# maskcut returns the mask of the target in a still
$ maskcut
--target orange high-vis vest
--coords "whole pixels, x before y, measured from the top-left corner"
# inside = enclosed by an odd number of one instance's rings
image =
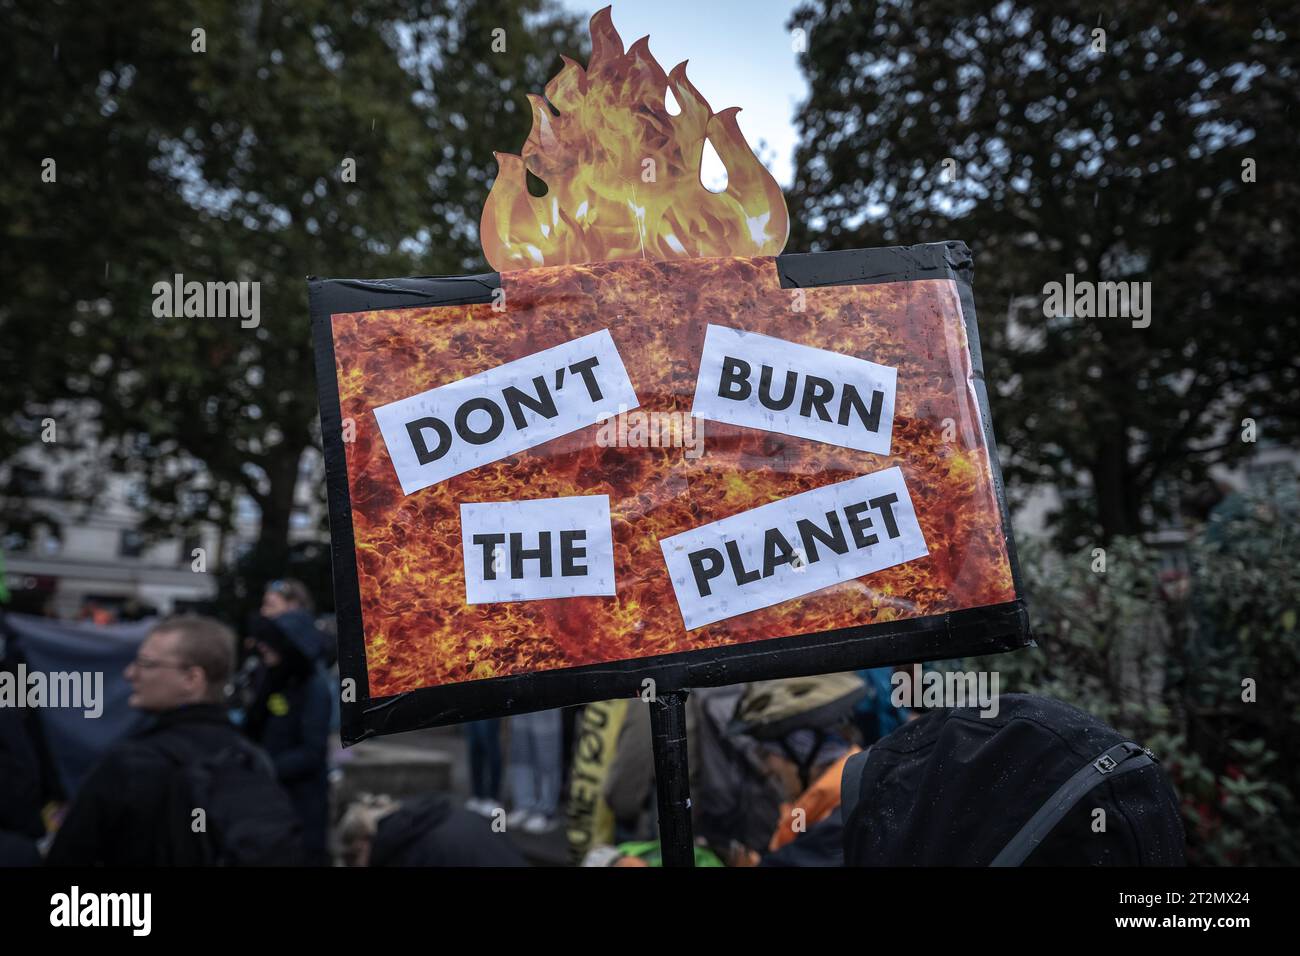
[[[849,758],[861,750],[857,747],[851,747],[841,758],[836,761],[802,794],[794,802],[782,804],[780,820],[769,844],[769,851],[775,851],[790,843],[798,836],[831,814],[840,803],[842,773]]]

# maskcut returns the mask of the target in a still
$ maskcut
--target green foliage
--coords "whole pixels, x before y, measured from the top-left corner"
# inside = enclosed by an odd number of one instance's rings
[[[6,94],[0,105],[0,194],[6,255],[0,258],[0,332],[13,346],[0,354],[0,459],[34,438],[32,422],[70,398],[112,451],[117,465],[139,476],[159,524],[173,531],[203,518],[229,524],[237,490],[256,501],[263,521],[256,565],[270,576],[284,571],[294,488],[304,456],[317,441],[315,379],[304,277],[310,275],[375,277],[483,271],[476,226],[495,168],[492,150],[518,150],[531,124],[525,93],[540,90],[561,65],[559,54],[582,55],[585,48],[578,21],[545,0],[384,0],[235,3],[224,0],[138,0],[125,4],[22,3],[0,0],[0,66]],[[188,281],[260,282],[260,325],[244,329],[239,319],[156,317],[153,285],[178,273]],[[41,182],[42,160],[57,160],[57,182]],[[506,52],[491,51],[495,29],[505,29]],[[355,182],[343,178],[344,159],[355,159]],[[194,51],[196,28],[205,30],[206,52]]]
[[[982,343],[1004,470],[1012,493],[1049,483],[1063,500],[1056,530],[1063,548],[1143,532],[1176,501],[1161,489],[1203,487],[1208,464],[1244,456],[1256,447],[1237,438],[1242,418],[1256,418],[1262,435],[1284,442],[1297,436],[1300,376],[1294,343],[1300,340],[1300,272],[1293,267],[1300,224],[1300,180],[1291,173],[1300,139],[1300,7],[1275,0],[1249,4],[1129,2],[1104,8],[1077,0],[862,0],[809,0],[794,13],[790,24],[809,31],[802,65],[811,94],[798,119],[802,137],[791,198],[792,250],[832,249],[961,239],[973,249]],[[1083,281],[1148,281],[1153,305],[1148,328],[1134,328],[1127,319],[1044,318],[1042,287],[1071,273]],[[1246,161],[1254,163],[1255,181],[1244,180]]]
[[[1160,554],[1135,540],[1116,538],[1106,550],[1106,572],[1098,573],[1091,549],[1064,558],[1030,544],[1021,554],[1037,647],[1017,653],[967,660],[962,668],[999,670],[1002,691],[1043,694],[1075,704],[1154,750],[1180,793],[1191,862],[1211,865],[1300,864],[1300,783],[1296,773],[1300,748],[1300,638],[1294,625],[1300,582],[1294,537],[1300,517],[1300,497],[1293,478],[1264,492],[1227,499],[1190,547],[1191,580],[1160,571]],[[1243,701],[1243,679],[1255,680],[1256,702]]]
[[[1063,558],[1030,543],[1021,554],[1038,648],[1022,653],[998,656],[996,665],[986,660],[981,666],[1001,670],[1004,690],[1020,690],[1030,686],[1037,692],[1077,705],[1115,726],[1126,725],[1145,735],[1163,724],[1168,717],[1162,708],[1148,709],[1149,691],[1163,682],[1163,664],[1169,652],[1170,634],[1164,615],[1151,613],[1159,601],[1153,554],[1133,540],[1119,538],[1105,549],[1105,572],[1092,570],[1098,560],[1091,549]]]

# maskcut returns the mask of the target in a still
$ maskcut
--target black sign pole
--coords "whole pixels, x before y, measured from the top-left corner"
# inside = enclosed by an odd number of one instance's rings
[[[663,867],[694,867],[694,859],[686,727],[686,689],[656,695],[650,702],[651,730],[656,779],[661,856]]]

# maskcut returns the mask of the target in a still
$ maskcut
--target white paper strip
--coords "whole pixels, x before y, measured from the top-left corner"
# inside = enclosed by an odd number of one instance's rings
[[[663,554],[687,630],[769,606],[929,554],[899,466],[783,499],[661,540]]]
[[[608,495],[596,495],[490,503],[467,503],[460,505],[467,604],[548,599],[587,595],[610,596],[615,594],[613,552]]]
[[[602,330],[373,410],[405,495],[494,461],[506,458],[640,404],[608,330]]]
[[[865,360],[764,335],[710,324],[706,331],[692,413],[706,419],[790,435],[882,455],[889,455],[894,412],[897,370]]]

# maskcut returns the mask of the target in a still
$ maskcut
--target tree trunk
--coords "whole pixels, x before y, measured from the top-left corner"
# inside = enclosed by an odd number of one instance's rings
[[[1102,533],[1102,543],[1107,543],[1116,536],[1136,536],[1141,532],[1139,492],[1130,460],[1129,437],[1121,425],[1101,431],[1090,471],[1094,483],[1098,518]]]
[[[254,551],[253,576],[262,579],[248,582],[260,590],[268,581],[285,574],[288,564],[290,519],[294,504],[294,496],[303,449],[280,445],[272,454],[266,464],[266,472],[269,482],[269,492],[261,503],[262,509],[259,537]]]

